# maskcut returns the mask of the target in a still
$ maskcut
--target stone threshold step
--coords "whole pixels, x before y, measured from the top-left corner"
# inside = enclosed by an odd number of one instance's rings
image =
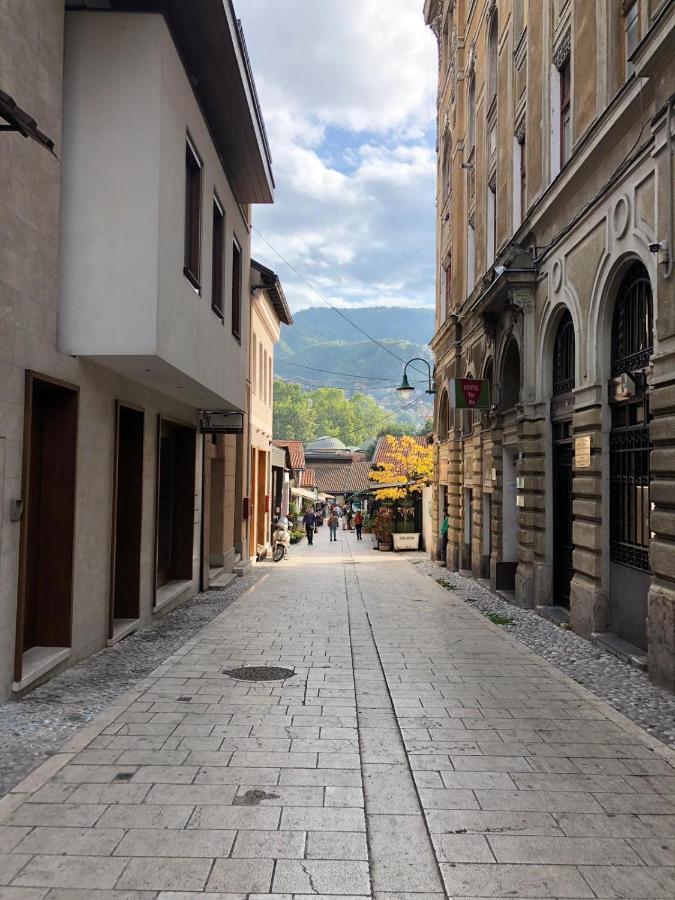
[[[237,575],[232,572],[221,571],[215,578],[209,580],[209,584],[206,590],[209,591],[223,591],[233,583],[237,579]]]
[[[610,632],[603,633],[593,633],[590,638],[595,644],[623,661],[643,671],[647,671],[647,654],[642,649]]]
[[[544,605],[535,607],[538,615],[546,619],[559,626],[570,624],[570,610],[564,607],[556,605]]]

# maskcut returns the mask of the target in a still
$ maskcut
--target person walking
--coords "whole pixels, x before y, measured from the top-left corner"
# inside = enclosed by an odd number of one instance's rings
[[[362,540],[363,517],[360,510],[355,513],[354,519],[354,524],[356,532],[356,536],[358,541]]]
[[[308,545],[312,547],[316,524],[316,516],[311,508],[306,511],[302,521],[306,531]]]
[[[330,542],[337,541],[337,532],[339,523],[339,519],[334,510],[328,519],[328,523],[330,535]]]
[[[447,555],[448,535],[449,527],[448,512],[446,509],[443,521],[441,525],[440,532],[442,544],[442,554],[443,562],[447,565]]]

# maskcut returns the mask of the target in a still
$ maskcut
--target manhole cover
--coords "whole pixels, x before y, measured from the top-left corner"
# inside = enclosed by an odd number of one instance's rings
[[[278,667],[258,666],[250,666],[229,670],[222,669],[223,673],[238,680],[260,681],[277,680],[283,680],[291,677],[297,674],[292,670]]]

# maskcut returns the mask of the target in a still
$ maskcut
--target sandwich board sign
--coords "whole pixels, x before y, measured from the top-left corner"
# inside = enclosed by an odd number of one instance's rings
[[[458,409],[473,409],[486,410],[490,408],[490,384],[488,380],[482,379],[454,378],[449,381],[449,402],[451,407]]]

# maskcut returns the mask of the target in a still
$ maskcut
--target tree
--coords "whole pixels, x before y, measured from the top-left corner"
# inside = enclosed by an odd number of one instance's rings
[[[431,482],[433,477],[433,445],[422,445],[411,436],[391,437],[387,461],[371,472],[370,479],[381,484],[400,484],[401,487],[384,488],[376,492],[376,499],[383,499],[401,500],[407,498],[413,493],[422,491],[423,487]]]
[[[273,428],[274,437],[279,439],[308,441],[316,438],[318,434],[316,418],[310,393],[303,391],[299,385],[286,382],[276,379],[274,383]]]

